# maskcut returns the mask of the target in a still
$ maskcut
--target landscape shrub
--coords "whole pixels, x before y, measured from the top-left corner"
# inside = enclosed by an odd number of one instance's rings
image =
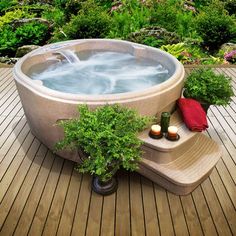
[[[81,8],[81,3],[87,0],[58,0],[54,0],[52,1],[51,1],[53,6],[54,6],[64,12],[65,18],[66,16],[66,20],[69,20],[71,17],[71,15],[76,15],[77,13]]]
[[[32,23],[27,23],[15,29],[11,26],[9,25],[5,25],[0,31],[0,55],[3,55],[14,56],[16,51],[18,47],[29,44],[42,45],[45,43],[49,36],[48,28],[49,27],[44,24],[37,22],[30,22]]]
[[[88,1],[83,3],[82,2],[82,7],[78,14],[72,17],[70,22],[63,27],[62,27],[61,31],[58,31],[55,33],[53,41],[63,40],[68,39],[91,38],[101,38],[106,37],[110,29],[111,22],[111,18],[105,10],[101,7],[95,4],[95,2],[91,0]]]
[[[197,17],[196,20],[196,30],[203,40],[203,45],[210,49],[211,50],[215,50],[219,48],[222,44],[230,41],[231,39],[235,38],[235,33],[236,33],[235,29],[236,27],[235,20],[230,16],[227,13],[222,6],[223,5],[216,5],[216,6],[212,4],[204,9]]]
[[[225,8],[229,13],[231,15],[236,14],[236,0],[225,0],[224,2],[225,4]]]
[[[130,33],[135,32],[148,25],[149,25],[151,14],[151,10],[139,1],[135,0],[129,0],[131,1],[126,0],[128,1],[123,1],[119,8],[115,9],[117,10],[112,11],[113,24],[109,35],[110,38],[119,38],[126,39]]]
[[[169,31],[175,32],[181,36],[184,37],[189,37],[191,34],[192,29],[194,28],[193,25],[192,21],[194,12],[184,9],[182,1],[174,0],[162,0],[153,4],[153,7],[151,15],[150,22],[153,25],[157,25],[162,27],[168,30]]]
[[[17,4],[17,0],[1,0],[0,3],[0,13],[5,10],[12,6]]]
[[[45,10],[42,14],[42,18],[44,18],[51,22],[54,26],[55,27],[59,27],[63,26],[66,20],[64,12],[58,8],[51,7],[46,9]]]
[[[26,11],[18,9],[15,9],[17,10],[7,12],[2,16],[0,18],[0,28],[1,28],[6,24],[10,23],[15,20],[23,18],[31,18],[35,16],[34,14],[29,13]]]

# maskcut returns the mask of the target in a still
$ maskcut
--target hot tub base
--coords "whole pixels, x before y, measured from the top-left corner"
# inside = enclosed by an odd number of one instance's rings
[[[217,143],[203,134],[189,131],[182,122],[177,112],[172,116],[171,123],[179,127],[180,140],[176,142],[172,142],[163,138],[159,140],[155,140],[150,138],[147,130],[140,135],[140,139],[144,142],[143,148],[144,154],[142,159],[140,162],[138,172],[169,191],[179,195],[185,195],[191,192],[209,176],[212,170],[217,163],[221,155],[221,149]]]

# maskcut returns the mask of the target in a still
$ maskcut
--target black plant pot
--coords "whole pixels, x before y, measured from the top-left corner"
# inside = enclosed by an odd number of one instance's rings
[[[199,104],[200,103],[203,109],[206,113],[207,115],[208,108],[209,110],[210,104],[209,103],[201,102],[200,100]]]
[[[200,103],[203,109],[206,113],[207,115],[207,112],[211,104],[204,102],[194,98],[196,100]],[[183,95],[185,98],[192,98],[187,96],[186,95],[186,90],[184,90]]]
[[[109,180],[105,182],[101,181],[96,175],[92,180],[92,190],[97,193],[103,195],[109,195],[115,192],[117,192],[116,191],[118,187],[118,182],[116,178],[114,177],[113,177]]]

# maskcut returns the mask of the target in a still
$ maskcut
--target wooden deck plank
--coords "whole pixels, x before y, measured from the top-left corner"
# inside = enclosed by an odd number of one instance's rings
[[[227,221],[221,207],[219,202],[212,185],[211,184],[209,178],[202,183],[202,187],[210,212],[218,233],[220,235],[232,235],[232,233],[230,229]]]
[[[100,235],[103,235],[110,236],[114,235],[115,229],[115,222],[116,204],[116,193],[108,196],[104,196],[103,205],[103,207],[101,219],[101,231]]]
[[[40,144],[38,140],[35,139],[33,144],[28,152],[28,155],[24,159],[11,184],[3,198],[1,198],[0,211],[1,211],[0,218],[0,225],[4,225],[3,224],[12,206],[24,180],[27,174],[27,173],[31,166],[36,153]]]
[[[47,236],[48,235],[56,235],[57,230],[59,223],[65,200],[71,176],[73,169],[73,163],[69,161],[66,160],[64,163],[63,168],[60,175],[56,190],[53,199],[48,216],[47,215],[47,220],[44,227],[43,234],[43,235]]]
[[[184,214],[182,206],[180,201],[180,197],[175,195],[171,193],[168,193],[168,197],[170,208],[171,213],[175,232],[175,235],[180,236],[189,235],[189,233],[188,228],[186,223]]]
[[[172,222],[172,217],[170,211],[169,204],[167,196],[167,191],[162,188],[156,185],[155,185],[154,191],[155,189],[155,196],[157,208],[159,222],[160,228],[160,235],[162,235],[171,236],[175,234]]]
[[[156,235],[156,236],[160,235],[159,224],[158,217],[156,209],[157,209],[154,194],[153,183],[149,180],[143,177],[141,179],[142,184],[143,204],[144,208],[144,212],[146,231],[146,235],[149,236]]]
[[[74,219],[74,223],[72,229],[71,235],[74,236],[84,236],[86,231],[87,221],[89,210],[91,194],[91,177],[90,177],[87,175],[83,175],[81,185],[81,187],[78,200]]]
[[[103,203],[103,196],[98,194],[94,192],[92,192],[90,203],[90,205],[88,217],[86,233],[87,236],[99,236],[100,234],[101,222],[101,218]]]
[[[130,196],[129,181],[129,177],[127,173],[123,172],[118,176],[119,178],[119,186],[117,192],[116,212],[115,231],[115,235],[127,235],[127,236],[131,235],[131,230],[130,232],[131,227],[130,216]]]
[[[35,180],[36,180],[38,172],[44,159],[45,155],[45,149],[41,147],[36,154],[35,158],[33,159],[32,160],[32,164],[23,182],[15,200],[13,205],[12,206],[4,223],[4,227],[2,228],[1,233],[4,235],[13,234],[18,221],[20,217],[26,203],[31,190]],[[22,165],[21,169],[26,167]],[[36,150],[39,146],[35,146]],[[33,143],[32,146],[34,145]]]
[[[208,117],[212,125],[214,125],[214,129],[209,128],[208,131],[209,133],[213,133],[211,135],[214,139],[216,141],[221,145],[223,154],[222,157],[222,159],[226,165],[228,170],[229,170],[230,174],[232,177],[234,182],[236,183],[236,176],[235,167],[235,163],[233,159],[235,156],[235,149],[231,154],[227,148],[227,143],[229,142],[227,136],[225,135],[223,130],[215,117]]]
[[[42,235],[43,229],[44,231],[44,226],[52,203],[55,191],[57,186],[58,180],[60,176],[61,170],[63,166],[64,161],[60,158],[56,158],[54,162],[51,170],[41,198],[39,203],[29,230],[28,235],[36,236],[38,235]]]
[[[231,201],[229,197],[227,196],[227,192],[224,186],[222,181],[219,176],[218,172],[214,169],[210,177],[211,182],[216,193],[218,199],[220,203],[222,210],[223,211],[230,228],[233,235],[236,235],[236,226],[235,222],[236,216],[236,212],[234,206]]]
[[[70,233],[72,229],[75,211],[76,209],[76,204],[78,199],[79,191],[80,191],[81,179],[82,175],[77,172],[78,171],[73,170],[69,187],[68,192],[66,197],[65,202],[63,209],[62,216],[60,220],[60,223],[58,228],[57,235],[62,236],[66,235],[70,235]]]
[[[142,197],[141,182],[140,177],[139,175],[135,173],[131,173],[130,176],[130,201],[131,221],[131,231],[132,235],[137,236],[141,235],[145,235],[145,221],[143,211],[143,202]]]
[[[32,222],[40,200],[46,183],[54,160],[54,156],[51,152],[47,152],[47,154],[41,166],[41,168],[38,175],[33,187],[26,204],[20,217],[16,228],[14,233],[16,234],[14,235],[27,235],[28,232],[30,227],[31,223]]]
[[[189,230],[189,234],[192,235],[203,235],[202,227],[201,226],[196,209],[192,198],[191,194],[185,196],[181,196],[181,201],[185,217],[187,225]]]
[[[221,146],[223,153],[222,158],[214,169],[210,177],[189,195],[180,197],[172,194],[136,173],[127,173],[123,171],[118,173],[119,188],[116,194],[104,197],[91,192],[91,177],[87,175],[81,175],[73,169],[74,163],[55,156],[30,133],[12,76],[12,68],[0,69],[0,235],[14,235],[18,236],[31,235],[60,235],[64,236],[97,235],[105,236],[118,235],[152,235],[236,235],[236,108],[236,96],[228,107],[217,107],[211,106],[208,115],[209,128],[207,134]],[[236,91],[236,68],[216,68],[217,73],[223,73],[232,77],[234,90]],[[187,74],[193,69],[188,68]]]
[[[217,235],[217,233],[214,222],[213,223],[212,217],[208,208],[208,206],[205,200],[201,187],[199,186],[197,189],[196,188],[192,194],[196,210],[197,210],[198,215],[204,235]]]

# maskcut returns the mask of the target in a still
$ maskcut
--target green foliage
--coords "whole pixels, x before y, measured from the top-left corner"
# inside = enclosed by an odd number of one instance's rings
[[[41,45],[45,43],[49,36],[48,27],[47,25],[37,22],[33,22],[25,24],[24,24],[16,29],[15,32],[15,36],[18,40],[18,44],[23,45],[32,44],[37,45]]]
[[[14,56],[15,53],[18,47],[29,44],[41,45],[45,43],[49,36],[48,30],[47,26],[41,23],[36,22],[32,22],[30,23],[24,24],[21,26],[15,29],[12,26],[8,25],[4,26],[0,31],[0,55],[3,55]]]
[[[212,4],[211,6],[205,7],[203,11],[197,16],[196,21],[196,29],[199,35],[202,37],[203,41],[203,45],[207,47],[211,50],[215,50],[219,48],[222,44],[227,42],[234,38],[235,36],[236,30],[235,32],[236,27],[235,20],[227,14],[227,12],[222,8],[224,7],[220,4],[216,5],[216,6]]]
[[[225,4],[225,8],[229,13],[231,15],[236,14],[236,0],[225,0],[224,2]]]
[[[103,181],[110,179],[113,174],[121,167],[127,170],[136,170],[138,166],[137,163],[140,159],[141,153],[140,147],[142,142],[137,137],[137,133],[146,127],[146,125],[149,119],[145,117],[140,117],[135,111],[118,105],[106,106],[97,108],[95,111],[90,111],[86,105],[82,105],[78,107],[79,113],[79,118],[75,118],[67,121],[62,121],[58,124],[64,129],[64,139],[60,141],[56,144],[56,150],[61,150],[66,148],[83,150],[88,156],[78,167],[78,170],[83,173],[87,172],[93,175],[96,175]]]
[[[8,25],[6,25],[0,29],[0,56],[8,55],[9,56],[14,56],[14,54],[16,50],[18,44],[18,40],[15,36],[15,34],[12,27]]]
[[[163,50],[171,54],[177,58],[179,60],[180,60],[184,59],[184,55],[183,53],[185,50],[185,44],[183,43],[177,43],[179,44],[175,44],[169,45],[171,44],[165,45],[164,45],[160,48]]]
[[[62,27],[65,22],[66,18],[65,20],[65,15],[63,11],[58,8],[47,8],[42,14],[42,18],[44,18],[53,23],[55,28],[55,26],[58,27]]]
[[[155,2],[154,5],[151,16],[150,23],[153,25],[157,25],[162,27],[168,30],[169,31],[175,32],[178,34],[183,37],[189,37],[190,35],[194,33],[195,32],[192,32],[194,28],[193,25],[193,20],[192,22],[193,15],[192,11],[190,11],[184,10],[183,3],[183,1],[175,0],[160,0],[162,1]]]
[[[139,30],[149,24],[150,16],[151,12],[149,8],[144,5],[139,1],[135,0],[123,0],[120,8],[112,12],[113,23],[109,36],[111,38],[119,38],[126,39],[128,35],[132,32],[135,32]]]
[[[1,0],[0,3],[0,13],[5,10],[12,6],[16,5],[17,4],[17,0]]]
[[[107,13],[107,12],[103,10],[103,8],[95,4],[94,0],[89,0],[89,1],[82,3],[82,7],[81,9],[76,16],[73,16],[70,22],[63,27],[60,31],[56,32],[55,36],[54,37],[54,41],[69,39],[88,38],[101,38],[106,37],[110,29],[111,18],[110,17]]]
[[[211,104],[220,105],[228,105],[231,100],[231,96],[233,96],[234,95],[231,83],[231,79],[228,77],[222,74],[215,74],[212,69],[197,69],[199,70],[194,70],[187,78],[185,82],[184,87],[185,88],[184,93],[185,97],[191,98]]]
[[[0,17],[0,29],[6,24],[10,23],[15,20],[23,18],[31,18],[35,16],[35,15],[19,9],[16,9],[18,10],[6,12],[6,14]]]
[[[52,5],[64,12],[64,14],[67,20],[70,19],[71,15],[76,15],[79,10],[80,10],[81,6],[81,2],[86,1],[84,0],[53,0]]]

